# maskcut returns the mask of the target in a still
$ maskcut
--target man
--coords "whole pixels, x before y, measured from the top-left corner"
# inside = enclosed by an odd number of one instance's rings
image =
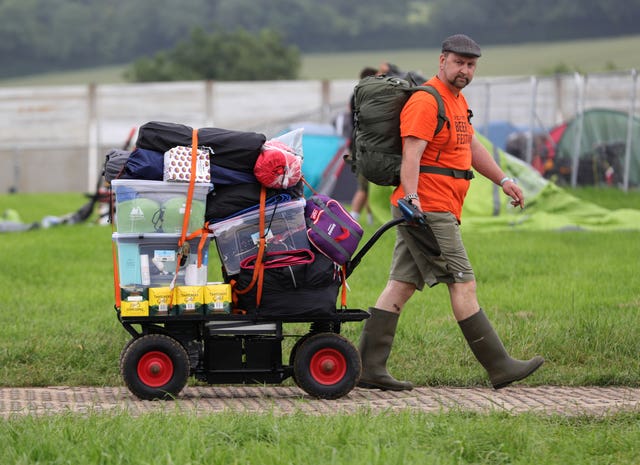
[[[408,390],[413,388],[411,382],[395,380],[387,371],[386,362],[390,353],[399,316],[405,304],[415,291],[441,283],[448,286],[453,313],[474,355],[487,371],[493,387],[499,389],[528,376],[544,363],[542,356],[526,361],[511,359],[478,303],[475,277],[460,235],[459,226],[463,203],[473,174],[471,168],[502,187],[503,192],[510,197],[512,206],[524,207],[524,195],[513,179],[507,177],[474,134],[466,99],[460,91],[472,81],[481,50],[477,43],[466,35],[456,34],[443,41],[438,74],[427,82],[438,90],[444,102],[449,123],[434,137],[437,120],[437,104],[433,96],[425,92],[415,92],[402,110],[400,123],[403,148],[401,171],[401,184],[393,193],[391,199],[394,216],[400,216],[396,202],[403,197],[425,213],[431,231],[408,225],[399,226],[388,283],[370,312],[360,339],[360,350],[363,366],[359,387],[389,390]]]

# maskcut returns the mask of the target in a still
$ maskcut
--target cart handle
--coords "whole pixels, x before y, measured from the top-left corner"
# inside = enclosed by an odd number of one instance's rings
[[[348,277],[359,264],[362,259],[385,232],[394,227],[403,223],[414,224],[423,227],[428,228],[425,216],[416,206],[403,199],[398,199],[398,206],[403,216],[389,221],[382,225],[362,247],[351,260],[346,263],[346,277]]]

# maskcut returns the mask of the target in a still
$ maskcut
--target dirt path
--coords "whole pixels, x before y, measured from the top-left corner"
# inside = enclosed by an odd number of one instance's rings
[[[355,389],[348,395],[338,400],[320,400],[312,398],[296,387],[266,386],[208,386],[186,388],[176,401],[143,401],[136,399],[125,387],[109,387],[103,388],[85,387],[7,388],[0,388],[0,416],[5,418],[16,415],[31,414],[35,415],[71,412],[75,413],[125,411],[135,414],[158,411],[171,411],[206,413],[231,411],[248,413],[273,412],[280,414],[299,412],[311,414],[353,413],[362,410],[377,412],[405,410],[428,412],[438,412],[458,409],[482,412],[501,411],[512,413],[534,412],[545,414],[579,415],[584,414],[605,415],[623,411],[640,412],[640,389],[620,387],[511,387],[496,391],[486,388],[421,387],[407,392],[384,392],[375,390]]]

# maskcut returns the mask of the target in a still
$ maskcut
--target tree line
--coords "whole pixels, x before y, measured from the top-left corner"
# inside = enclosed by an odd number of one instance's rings
[[[270,40],[270,54],[280,47],[290,54],[286,61],[295,64],[292,47],[303,53],[308,52],[436,47],[444,36],[465,31],[483,45],[601,37],[637,33],[637,25],[640,21],[640,0],[576,1],[570,0],[460,0],[453,2],[446,0],[322,0],[180,0],[4,0],[0,0],[0,76],[5,77],[56,70],[73,69],[133,62],[143,58],[155,60],[159,52],[166,53],[193,39],[195,30],[204,36],[231,39],[248,32],[258,42],[262,33]]]

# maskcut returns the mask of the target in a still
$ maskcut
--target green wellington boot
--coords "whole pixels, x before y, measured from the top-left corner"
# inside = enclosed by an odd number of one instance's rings
[[[371,307],[369,310],[371,315],[366,321],[360,338],[359,349],[362,361],[362,374],[358,386],[364,388],[397,391],[410,390],[414,387],[410,382],[397,380],[390,375],[386,368],[386,363],[391,351],[399,316],[398,314]]]
[[[460,328],[472,351],[477,359],[486,370],[494,389],[500,389],[516,381],[526,378],[539,368],[544,362],[543,358],[538,356],[526,361],[514,359],[509,356],[502,343],[482,309],[479,312],[459,322]]]

